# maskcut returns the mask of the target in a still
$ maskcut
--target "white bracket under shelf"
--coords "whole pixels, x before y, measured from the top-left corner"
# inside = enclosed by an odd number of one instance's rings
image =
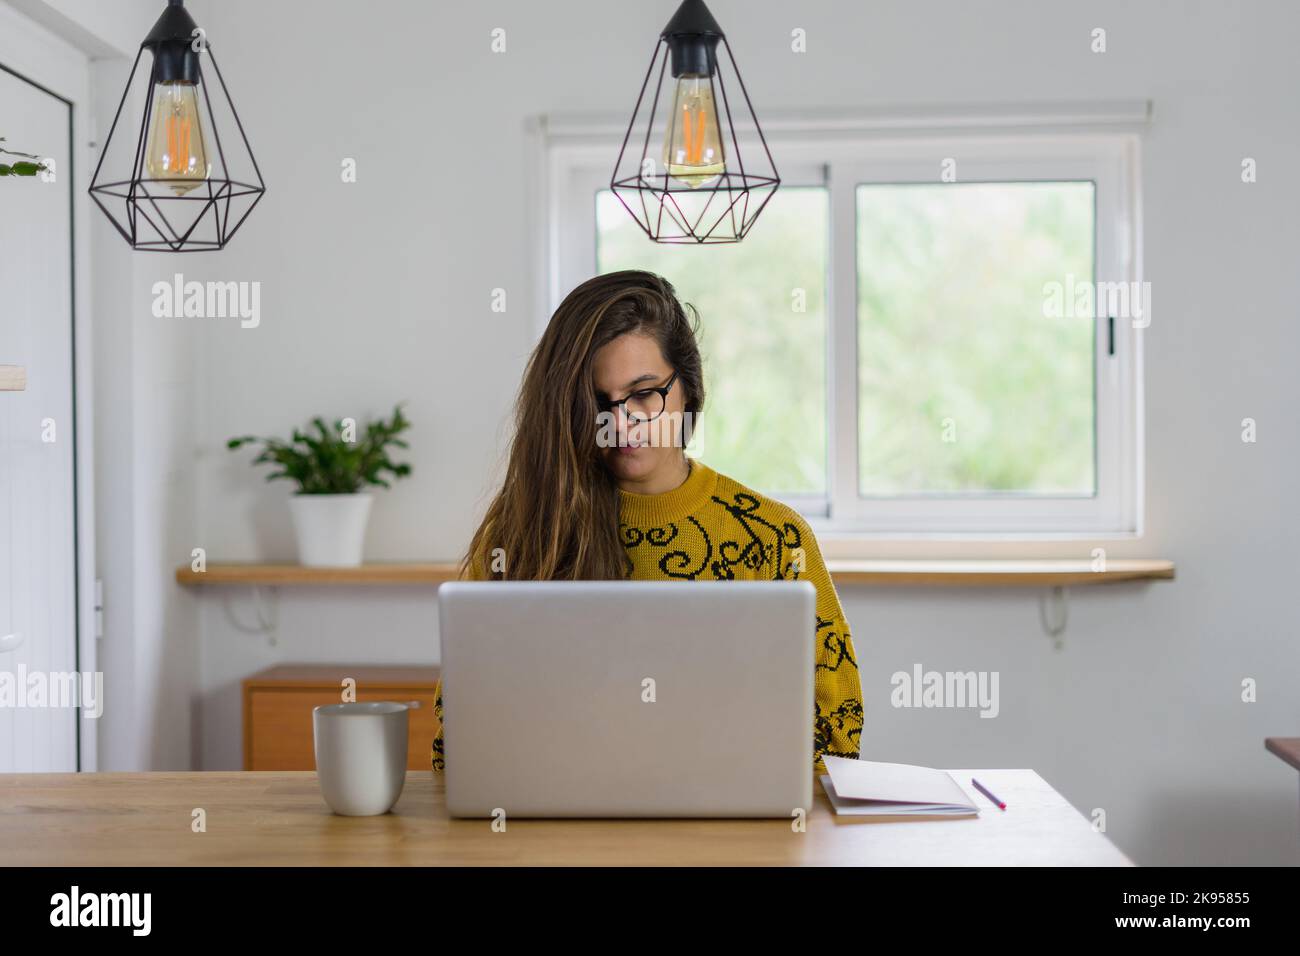
[[[251,589],[256,623],[251,625],[241,622],[236,616],[229,593],[224,596],[223,607],[228,622],[238,630],[244,633],[265,636],[270,647],[278,646],[279,602],[279,589],[275,586],[253,585]]]
[[[1039,596],[1039,613],[1041,625],[1045,633],[1053,640],[1055,649],[1059,651],[1064,649],[1063,635],[1068,619],[1067,592],[1065,586],[1054,586]]]

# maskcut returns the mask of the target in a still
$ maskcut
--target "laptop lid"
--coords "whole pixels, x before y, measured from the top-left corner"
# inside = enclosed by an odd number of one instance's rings
[[[447,801],[452,816],[487,817],[499,810],[516,817],[786,817],[811,805],[815,588],[808,582],[603,582],[450,582],[439,589]]]

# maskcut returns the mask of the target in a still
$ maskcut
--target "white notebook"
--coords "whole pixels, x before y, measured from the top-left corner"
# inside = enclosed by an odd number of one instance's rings
[[[978,815],[979,809],[948,771],[910,765],[868,761],[826,756],[823,761],[828,771],[820,780],[837,814],[867,816],[934,816],[945,817]]]

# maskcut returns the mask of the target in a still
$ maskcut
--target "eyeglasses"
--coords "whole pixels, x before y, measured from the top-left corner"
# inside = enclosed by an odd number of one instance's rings
[[[660,387],[646,388],[635,390],[623,399],[598,401],[598,406],[602,412],[611,412],[622,405],[627,419],[635,425],[653,420],[662,414],[666,406],[667,396],[678,376],[678,372],[674,372],[665,385]]]

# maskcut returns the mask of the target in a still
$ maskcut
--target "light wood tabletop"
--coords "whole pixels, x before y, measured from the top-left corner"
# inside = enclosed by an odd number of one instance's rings
[[[980,817],[937,821],[871,822],[835,817],[819,784],[804,833],[794,832],[791,820],[506,820],[505,832],[493,832],[490,820],[451,820],[446,813],[443,782],[430,771],[409,771],[401,798],[391,814],[350,819],[332,814],[322,799],[314,772],[187,772],[0,775],[0,864],[13,866],[289,865],[1085,865],[1124,866],[1132,863],[1033,770],[961,770],[952,773],[982,808]],[[1009,805],[998,811],[968,785],[974,775]],[[207,832],[193,832],[194,810],[202,809]]]
[[[1274,737],[1265,739],[1265,748],[1298,770],[1300,770],[1300,738],[1290,738]]]

